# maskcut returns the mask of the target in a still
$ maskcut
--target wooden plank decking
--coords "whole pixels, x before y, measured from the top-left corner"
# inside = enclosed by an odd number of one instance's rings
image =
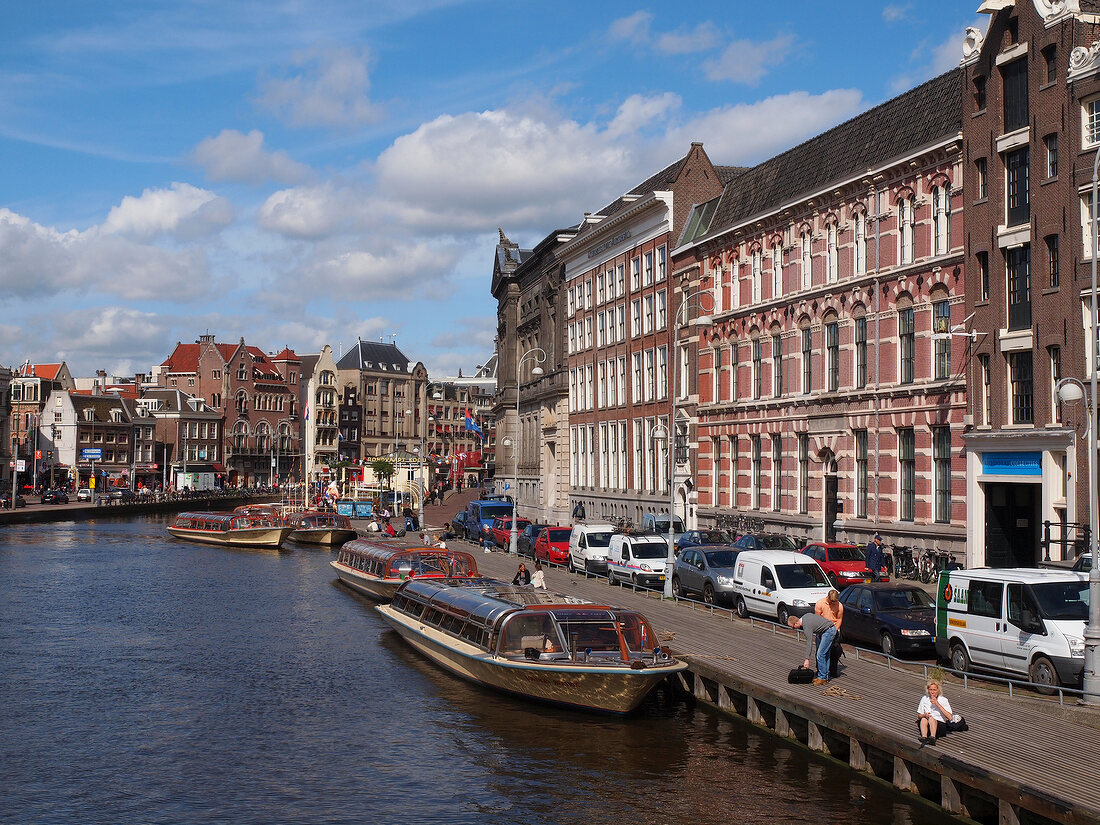
[[[950,811],[1008,824],[1019,821],[1020,809],[1054,822],[1100,824],[1100,787],[1093,776],[1100,751],[1100,714],[1088,709],[1066,709],[1049,700],[1000,692],[971,681],[968,687],[949,676],[943,689],[954,710],[965,715],[971,730],[942,737],[934,747],[920,747],[915,721],[917,704],[925,689],[922,671],[890,667],[882,657],[847,655],[840,676],[827,686],[788,685],[786,674],[804,658],[805,642],[789,629],[742,620],[703,605],[661,600],[657,594],[646,594],[553,568],[546,571],[547,587],[557,592],[641,610],[661,633],[672,634],[668,645],[690,665],[682,686],[697,698],[738,714],[865,770],[871,770],[901,788],[921,793]],[[510,581],[520,560],[498,553],[476,555],[484,574]]]

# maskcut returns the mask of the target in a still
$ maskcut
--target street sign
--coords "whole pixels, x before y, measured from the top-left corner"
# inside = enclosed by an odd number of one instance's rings
[[[36,450],[35,453],[35,458],[39,460],[42,459],[42,451],[40,450]]]
[[[102,448],[82,448],[81,452],[82,460],[89,461],[98,460],[102,460]]]

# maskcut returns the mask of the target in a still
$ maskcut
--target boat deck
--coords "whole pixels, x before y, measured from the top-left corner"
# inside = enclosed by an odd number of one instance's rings
[[[917,704],[924,691],[924,669],[846,646],[840,677],[823,686],[787,684],[787,673],[804,658],[805,642],[795,631],[766,622],[737,619],[732,613],[695,602],[662,600],[659,593],[645,593],[553,568],[546,570],[547,587],[569,595],[636,609],[645,615],[689,668],[680,676],[682,687],[696,698],[755,723],[926,798],[953,813],[964,814],[982,822],[1015,823],[1019,822],[1100,823],[1100,786],[1093,781],[1095,755],[1100,753],[1100,713],[1089,709],[1026,693],[1013,694],[987,683],[947,676],[943,690],[955,711],[964,715],[971,730],[947,735],[931,747],[920,747],[915,721]],[[500,553],[477,556],[483,574],[510,581],[520,560]]]

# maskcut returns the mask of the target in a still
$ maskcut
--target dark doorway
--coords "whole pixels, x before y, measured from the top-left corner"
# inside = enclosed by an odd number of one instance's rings
[[[996,568],[1015,567],[1036,567],[1040,558],[1040,519],[1041,485],[1025,483],[988,483],[984,485],[986,500],[985,529],[985,564]]]
[[[836,542],[836,528],[835,524],[839,511],[838,484],[838,477],[835,473],[824,475],[824,542]]]

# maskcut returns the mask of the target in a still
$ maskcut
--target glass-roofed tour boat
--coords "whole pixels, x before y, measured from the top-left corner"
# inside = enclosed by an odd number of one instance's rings
[[[398,590],[391,603],[377,608],[387,622],[412,646],[435,663],[465,679],[523,697],[578,709],[624,714],[634,710],[656,684],[687,666],[663,651],[652,627],[640,612],[595,604],[545,591],[486,579],[456,580],[412,578]]]
[[[193,541],[243,547],[274,548],[280,547],[292,528],[271,520],[242,513],[183,512],[178,514],[168,528],[168,532],[176,537]]]
[[[348,516],[330,512],[316,511],[304,511],[286,515],[286,523],[294,529],[290,534],[290,539],[295,542],[328,546],[339,546],[356,538],[358,534]]]
[[[474,556],[467,552],[422,546],[409,547],[363,539],[346,542],[340,549],[337,558],[330,563],[343,583],[374,599],[389,601],[400,586],[409,578],[467,578],[480,576]]]

